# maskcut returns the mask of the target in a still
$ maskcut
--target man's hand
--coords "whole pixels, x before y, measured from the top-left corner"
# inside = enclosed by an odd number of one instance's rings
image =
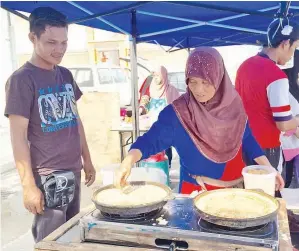
[[[24,205],[27,210],[33,214],[43,214],[45,203],[43,194],[40,189],[36,186],[31,186],[27,187],[24,187],[23,189],[23,193]]]
[[[18,115],[9,115],[11,139],[12,145],[16,166],[20,176],[22,187],[23,185],[23,195],[24,205],[26,209],[30,212],[34,214],[42,214],[44,210],[44,197],[40,189],[36,185],[33,174],[31,164],[30,152],[27,135],[28,129],[29,119]]]
[[[84,163],[84,167],[83,167],[85,174],[85,185],[87,185],[87,187],[91,186],[94,182],[96,178],[96,171],[92,163],[90,162],[86,162],[88,163]]]
[[[78,118],[78,128],[80,136],[81,145],[82,149],[82,156],[84,164],[83,167],[85,174],[85,185],[89,186],[88,187],[94,183],[96,176],[96,171],[92,163],[89,150],[86,139],[84,128],[82,122],[80,118]]]

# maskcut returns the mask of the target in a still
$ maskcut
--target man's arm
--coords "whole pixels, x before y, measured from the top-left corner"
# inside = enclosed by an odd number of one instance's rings
[[[82,157],[84,162],[91,162],[91,158],[87,142],[85,134],[85,131],[82,122],[80,118],[78,118],[78,126],[79,130],[80,138],[82,153]]]
[[[279,130],[283,132],[284,132],[296,129],[299,125],[299,121],[294,118],[290,119],[292,120],[280,122],[276,122],[276,125]]]
[[[83,125],[81,120],[79,116],[78,119],[78,128],[80,136],[81,147],[82,151],[82,156],[84,164],[83,166],[85,174],[85,184],[88,186],[92,185],[95,180],[96,176],[96,172],[94,167],[93,166],[90,154],[89,149],[87,142]]]
[[[79,115],[78,116],[77,120],[78,122],[78,129],[80,137],[81,150],[81,154],[83,161],[83,167],[85,174],[85,185],[89,186],[92,185],[95,180],[96,176],[96,172],[94,166],[93,166],[89,150],[87,142],[83,125]],[[69,71],[70,74],[72,79],[76,101],[78,101],[82,95],[82,93],[75,81],[73,77],[71,72]]]
[[[279,79],[271,83],[267,88],[267,94],[270,106],[272,111],[273,117],[273,118],[276,123],[277,128],[281,131],[285,131],[294,130],[299,125],[297,121],[292,115],[289,96],[289,86],[288,79],[284,78],[283,79]]]
[[[27,210],[34,214],[42,214],[44,209],[44,198],[42,193],[36,185],[33,175],[31,164],[30,152],[28,143],[27,134],[28,125],[29,121],[27,118],[17,115],[9,115],[10,128],[11,136],[11,140],[15,162],[17,168],[19,173],[23,190],[24,204]]]

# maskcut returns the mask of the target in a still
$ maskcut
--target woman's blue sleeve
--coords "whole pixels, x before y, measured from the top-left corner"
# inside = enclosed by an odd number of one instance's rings
[[[263,151],[252,134],[251,130],[248,124],[249,123],[247,123],[243,138],[243,142],[242,147],[243,152],[250,163],[253,163],[255,158],[265,155]]]
[[[142,153],[142,159],[145,159],[162,151],[167,149],[171,146],[173,146],[174,136],[175,125],[173,124],[175,113],[171,105],[166,106],[160,113],[158,119],[152,126],[144,135],[137,138],[136,142],[133,143],[130,149],[139,149]]]

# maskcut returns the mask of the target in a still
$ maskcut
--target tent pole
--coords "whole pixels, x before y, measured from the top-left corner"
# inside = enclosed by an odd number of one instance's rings
[[[191,51],[190,48],[190,39],[191,38],[187,37],[186,42],[188,54],[189,56]]]
[[[272,18],[272,14],[262,13],[259,11],[251,10],[247,10],[236,8],[212,5],[204,3],[188,1],[169,1],[168,3],[179,5],[188,6],[196,8],[203,8],[215,10],[231,12],[244,14],[249,15],[255,15],[259,16],[268,17]]]
[[[165,30],[143,34],[139,34],[138,38],[143,38],[148,37],[175,32],[194,28],[204,26],[210,26],[229,29],[236,30],[244,32],[259,34],[263,35],[268,33],[265,31],[247,28],[241,27],[222,24],[219,22],[221,22],[234,19],[241,16],[241,15],[234,16],[208,21],[204,21],[185,18],[177,17],[149,12],[141,11],[137,11],[138,14],[146,15],[156,17],[168,19],[172,20],[176,20],[186,22],[192,23],[194,24],[182,26]]]
[[[8,8],[1,6],[1,8],[19,17],[27,21],[29,21],[29,18],[21,13],[17,12],[19,11],[12,10]]]
[[[17,60],[16,49],[16,44],[14,28],[12,24],[11,17],[11,13],[7,11],[7,16],[8,30],[8,34],[10,49],[10,54],[12,62],[12,69],[13,71],[17,70],[18,66]]]
[[[290,1],[281,1],[280,3],[280,7],[278,13],[280,17],[287,17],[288,15],[289,10],[290,6]]]
[[[104,17],[108,16],[122,13],[130,10],[133,8],[141,7],[142,6],[146,4],[151,3],[151,1],[143,1],[141,2],[134,2],[134,3],[130,5],[125,8],[122,7],[122,8],[115,9],[111,11],[106,12],[98,13],[85,17],[73,20],[68,22],[69,24],[73,24],[73,23],[77,24],[83,22],[89,21],[97,17]]]
[[[137,32],[136,10],[132,10],[131,15],[132,13],[131,25],[132,23],[132,29],[130,39],[130,52],[131,74],[131,78],[132,100],[132,109],[133,137],[133,142],[135,142],[137,138],[140,134],[139,125],[139,113],[138,92],[138,83],[137,62],[137,48],[136,44]]]
[[[171,48],[166,51],[169,52],[174,48],[178,46],[182,46],[180,45],[187,39],[185,38],[183,39],[179,42],[176,41],[178,40],[172,39],[177,43],[171,47]]]
[[[124,34],[128,35],[130,34],[126,31],[117,26],[103,18],[99,16],[97,17],[95,17],[95,18],[108,25],[115,29],[119,32]],[[78,4],[79,2],[70,1],[66,1],[66,2],[80,10],[90,15],[94,15],[94,13]]]

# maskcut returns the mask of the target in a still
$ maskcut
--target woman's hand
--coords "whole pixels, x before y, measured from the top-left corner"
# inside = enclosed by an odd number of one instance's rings
[[[141,159],[142,155],[141,151],[137,149],[134,149],[130,150],[127,156],[123,161],[121,164],[120,168],[114,173],[114,186],[120,189],[126,185],[126,181],[128,178],[131,172],[133,165]]]
[[[280,173],[278,172],[277,171],[276,180],[276,191],[281,190],[284,188],[285,184],[285,183]]]
[[[141,106],[139,109],[139,115],[142,115],[144,110],[143,106],[142,108]]]
[[[277,171],[276,180],[276,191],[281,190],[284,188],[285,184],[285,183],[280,173],[278,172]],[[271,163],[269,161],[266,156],[261,156],[257,158],[256,157],[255,161],[257,164],[262,165],[268,166],[272,167]]]
[[[121,188],[125,186],[127,178],[128,178],[131,172],[132,166],[132,164],[126,159],[125,158],[121,165],[119,169],[115,172],[114,177],[114,186],[120,189]]]

